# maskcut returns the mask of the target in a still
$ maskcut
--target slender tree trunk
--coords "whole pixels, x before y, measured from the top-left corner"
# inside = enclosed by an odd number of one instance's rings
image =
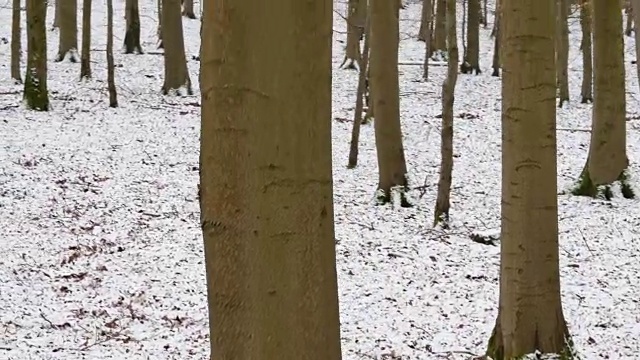
[[[74,63],[78,61],[78,56],[77,51],[78,47],[77,40],[77,0],[57,0],[62,1],[60,5],[60,37],[58,54],[56,60],[57,62],[62,61],[66,58],[70,61]]]
[[[138,54],[143,54],[143,50],[141,46],[140,37],[140,33],[141,25],[140,21],[138,0],[126,0],[125,6],[126,16],[126,30],[124,42],[125,52],[127,54],[137,53]]]
[[[184,0],[183,4],[183,8],[182,15],[190,19],[196,19],[196,17],[194,11],[194,4],[193,0]]]
[[[11,45],[11,78],[15,80],[17,84],[22,82],[21,77],[20,70],[21,48],[21,18],[20,14],[21,8],[21,0],[13,0],[12,7],[12,22]]]
[[[407,173],[403,145],[400,119],[398,65],[399,27],[399,20],[395,3],[387,0],[370,0],[371,22],[371,50],[370,67],[375,118],[374,123],[379,173],[378,200],[381,204],[390,202],[392,198],[392,189],[399,188],[403,204],[408,206],[404,198],[403,191],[407,184]]]
[[[450,193],[452,181],[453,159],[453,114],[454,96],[458,70],[458,53],[456,27],[456,0],[447,0],[447,37],[448,59],[447,76],[442,86],[442,118],[441,141],[441,159],[437,198],[434,213],[434,226],[441,224],[444,228],[448,227],[450,203]]]
[[[162,28],[163,8],[162,1],[164,0],[157,0],[158,25],[157,29],[158,43],[158,48],[164,48],[164,46],[162,34]]]
[[[563,359],[571,359],[569,335],[562,311],[560,288],[558,230],[555,97],[556,89],[554,38],[555,34],[555,0],[522,0],[502,2],[503,59],[502,96],[502,202],[500,292],[498,321],[490,340],[487,354],[495,360],[515,359],[539,351],[544,354],[560,354]]]
[[[501,0],[496,0],[496,12],[495,16],[493,32],[494,36],[494,47],[492,63],[492,70],[493,68],[492,76],[497,77],[500,75],[501,63],[500,59],[501,39],[501,18],[502,20]]]
[[[561,108],[565,102],[568,102],[570,98],[569,95],[568,70],[569,47],[568,8],[568,0],[556,0],[557,8],[556,47],[556,74],[557,80],[559,101],[558,106]]]
[[[359,142],[360,128],[363,121],[364,96],[366,85],[366,80],[368,67],[369,55],[370,31],[369,16],[367,16],[365,22],[365,28],[363,52],[359,65],[359,75],[358,84],[354,117],[348,162],[347,168],[354,168],[357,166],[359,147]]]
[[[625,35],[627,36],[631,36],[633,29],[634,18],[633,11],[632,0],[628,0],[626,1],[625,2],[625,10],[626,18]]]
[[[47,6],[45,1],[39,0],[26,0],[27,38],[27,67],[24,85],[24,97],[28,109],[40,111],[49,111],[49,102],[47,84],[47,62],[46,29],[46,14]]]
[[[163,94],[167,95],[170,91],[175,90],[179,93],[182,88],[186,89],[186,93],[190,95],[192,94],[191,84],[186,61],[185,51],[179,0],[163,0],[162,14],[163,22],[162,28],[163,34],[162,39],[166,40],[164,45],[165,75],[164,84],[162,88]]]
[[[446,0],[434,0],[436,3],[436,14],[434,30],[434,36],[433,41],[431,45],[432,52],[437,53],[441,56],[446,50]]]
[[[482,18],[481,22],[484,28],[487,28],[488,26],[488,1],[486,0],[482,0],[482,6],[483,4],[482,11]]]
[[[347,20],[347,39],[345,56],[341,65],[342,68],[355,69],[355,63],[360,61],[360,41],[363,35],[364,25],[367,8],[367,0],[349,0]]]
[[[200,204],[206,263],[212,359],[279,359],[340,360],[341,356],[332,195],[331,122],[331,66],[332,0],[307,2],[288,0],[273,2],[246,0],[206,0],[204,11],[201,70],[202,116],[200,163]]]
[[[621,180],[623,196],[629,198],[634,196],[630,188],[626,183],[625,171],[628,165],[628,159],[626,153],[626,114],[624,52],[622,25],[622,15],[620,10],[619,3],[606,0],[593,0],[594,60],[594,94],[593,117],[590,148],[587,163],[580,177],[579,183],[572,193],[576,195],[596,196],[601,194],[608,198],[612,195],[608,185],[617,180]]]
[[[54,4],[54,18],[52,26],[55,30],[55,28],[59,28],[60,20],[60,7],[61,9],[60,2],[63,0],[56,0]]]
[[[635,42],[636,64],[636,69],[638,81],[638,85],[640,86],[640,31],[635,31]],[[635,11],[632,13],[636,24],[640,24],[640,11]],[[632,9],[640,9],[640,0],[632,0]]]
[[[470,73],[475,72],[475,74],[480,74],[481,72],[479,64],[479,31],[480,23],[479,19],[480,11],[480,0],[467,0],[468,2],[467,40],[467,47],[465,53],[465,57],[461,66],[461,71],[464,73]]]
[[[430,39],[432,35],[431,33],[432,5],[432,0],[423,0],[423,17],[426,17],[428,19],[425,27],[426,31],[425,35],[425,39]],[[429,60],[431,56],[430,41],[425,40],[425,54],[423,66],[423,79],[426,81],[429,77]]]
[[[80,79],[86,79],[91,78],[90,51],[91,33],[91,12],[92,0],[83,0],[82,27],[82,41],[81,64]]]
[[[428,42],[430,30],[431,22],[431,0],[423,0],[422,3],[421,19],[419,31],[418,36],[418,40]]]
[[[580,13],[580,22],[582,33],[581,45],[583,65],[583,76],[581,88],[581,103],[593,103],[593,94],[592,90],[593,78],[592,51],[592,33],[591,10],[590,0],[581,0]]]
[[[109,99],[109,106],[113,108],[118,107],[117,94],[115,84],[114,66],[113,51],[113,9],[112,0],[107,0],[107,44],[106,48],[107,64],[107,76]]]

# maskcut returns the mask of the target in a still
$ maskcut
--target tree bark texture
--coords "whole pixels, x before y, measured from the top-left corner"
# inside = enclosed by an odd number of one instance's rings
[[[554,42],[556,0],[522,0],[518,1],[505,1],[501,4],[504,16],[501,23],[503,44],[502,105],[502,210],[501,233],[500,298],[498,321],[488,347],[488,355],[496,360],[515,359],[538,350],[544,354],[568,354],[568,332],[562,311],[560,291],[557,192],[556,133],[556,87]]]
[[[46,17],[46,2],[42,0],[26,0],[27,38],[27,67],[24,85],[24,97],[26,101],[27,108],[40,111],[49,111],[49,102],[47,86],[47,64]]]
[[[360,41],[363,36],[367,9],[367,0],[349,0],[348,6],[347,25],[347,32],[346,51],[342,66],[346,64],[346,68],[355,69],[355,63],[360,62]]]
[[[359,63],[359,74],[355,108],[354,114],[354,118],[350,143],[350,149],[347,168],[353,168],[357,166],[359,147],[359,138],[361,125],[363,121],[364,98],[366,87],[366,80],[369,60],[370,38],[370,21],[368,15],[365,24],[364,42],[363,49],[363,53]]]
[[[163,94],[167,94],[172,90],[179,93],[182,88],[186,89],[187,94],[192,95],[191,83],[186,61],[181,12],[180,11],[180,0],[163,0],[162,11],[162,37],[164,45],[165,75],[164,84],[162,88]]]
[[[370,0],[371,28],[371,41],[370,68],[372,93],[375,115],[374,125],[379,172],[378,199],[382,204],[391,201],[391,190],[396,187],[404,188],[407,184],[406,176],[407,172],[402,139],[400,116],[398,67],[399,19],[394,2],[386,0]]]
[[[204,3],[201,60],[202,117],[200,165],[201,215],[207,273],[212,360],[277,359],[336,360],[341,359],[332,193],[331,125],[332,0],[311,1],[285,0],[265,2],[249,0],[209,0]]]
[[[569,51],[569,36],[568,19],[569,5],[568,0],[557,0],[557,8],[556,45],[556,73],[559,99],[558,106],[562,107],[564,103],[570,101],[569,90],[568,73]]]
[[[82,25],[82,39],[81,60],[81,64],[80,79],[86,79],[91,78],[90,50],[91,40],[91,14],[92,0],[83,0]]]
[[[20,63],[21,55],[21,13],[21,0],[13,0],[12,5],[12,22],[11,45],[11,78],[15,80],[17,83],[21,83]]]
[[[480,4],[480,0],[467,0],[468,4],[467,36],[467,47],[465,53],[465,57],[461,66],[462,73],[471,73],[480,74],[481,72],[479,62],[479,44],[480,10],[481,12]]]
[[[432,0],[436,2],[436,14],[433,35],[433,40],[431,45],[432,52],[436,53],[437,52],[442,53],[446,51],[446,4],[447,0]]]
[[[140,36],[141,22],[140,24],[139,5],[138,0],[126,0],[125,4],[126,20],[126,30],[124,42],[125,52],[127,54],[137,53],[138,54],[142,54],[143,50],[141,46]]]
[[[591,5],[590,0],[580,0],[580,22],[582,34],[581,46],[583,65],[583,75],[581,89],[581,103],[593,103],[593,65],[592,36]]]
[[[113,7],[112,0],[107,0],[107,44],[106,48],[107,66],[107,78],[109,98],[109,106],[113,108],[118,107],[117,94],[115,84],[114,64],[113,53]]]
[[[78,62],[77,23],[77,0],[57,0],[60,1],[60,27],[59,45],[58,54],[56,60],[57,62],[67,59],[72,62]]]

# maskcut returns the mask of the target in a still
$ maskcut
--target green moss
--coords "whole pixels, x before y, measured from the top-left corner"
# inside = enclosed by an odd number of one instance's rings
[[[586,166],[585,168],[580,176],[576,185],[571,191],[572,194],[576,196],[583,196],[596,197],[598,192],[597,187],[593,183],[588,172]]]
[[[40,111],[49,111],[49,103],[48,94],[46,88],[42,82],[36,76],[32,71],[27,71],[25,79],[24,90],[24,98],[26,102],[29,109]]]

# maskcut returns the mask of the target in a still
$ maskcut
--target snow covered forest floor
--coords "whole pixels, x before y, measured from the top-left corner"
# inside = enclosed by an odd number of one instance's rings
[[[199,21],[184,19],[187,58],[196,95],[183,97],[162,96],[163,59],[156,47],[156,1],[140,0],[144,55],[115,54],[120,108],[108,109],[106,86],[106,19],[104,2],[94,2],[92,53],[93,81],[79,82],[79,64],[53,62],[58,47],[58,31],[48,30],[49,88],[53,110],[45,114],[23,110],[21,88],[9,80],[11,4],[5,0],[0,5],[0,255],[0,359],[207,359],[209,351],[205,279],[197,197],[200,107],[198,77]],[[401,65],[401,107],[406,155],[415,207],[373,206],[377,175],[373,128],[369,124],[362,128],[359,166],[353,170],[345,169],[358,73],[337,68],[342,59],[346,25],[337,14],[334,18],[334,64],[333,127],[336,230],[344,359],[439,359],[464,359],[483,352],[497,315],[499,247],[475,243],[469,236],[475,232],[498,232],[500,221],[500,79],[489,76],[493,44],[489,29],[481,29],[481,76],[459,75],[455,104],[455,157],[450,230],[431,228],[439,162],[440,94],[445,68],[433,66],[429,83],[421,80],[421,65]],[[609,202],[560,194],[559,198],[562,289],[565,315],[582,359],[640,359],[640,201],[616,198]],[[570,89],[572,102],[558,113],[559,191],[567,190],[582,170],[588,153],[591,106],[578,103],[582,61],[579,51],[580,30],[576,18],[571,19]],[[629,172],[632,178],[640,179],[640,117],[632,38],[626,38]],[[424,44],[417,41],[421,4],[410,0],[401,14],[400,62],[407,64],[423,62]],[[115,1],[115,44],[122,44],[124,33],[124,1]],[[345,14],[345,3],[339,2],[335,11]],[[49,29],[54,9],[49,6]]]

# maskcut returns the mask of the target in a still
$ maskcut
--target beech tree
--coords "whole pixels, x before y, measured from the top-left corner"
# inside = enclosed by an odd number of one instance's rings
[[[404,189],[407,185],[407,172],[403,146],[400,117],[398,63],[399,29],[399,14],[396,2],[385,0],[369,0],[370,6],[371,46],[370,55],[371,95],[373,99],[375,138],[378,162],[379,178],[377,200],[381,205],[390,202],[392,198],[392,190],[396,189],[400,191],[403,206],[408,206],[403,194]]]
[[[568,0],[557,0],[557,9],[556,44],[556,74],[559,93],[558,91],[559,101],[558,106],[562,107],[564,103],[569,101],[568,63],[569,59],[569,35],[568,20],[569,4]]]
[[[107,0],[107,43],[106,47],[107,67],[107,78],[109,98],[109,106],[113,108],[118,107],[117,94],[115,85],[115,81],[113,51],[113,9],[112,0]]]
[[[620,181],[622,194],[626,199],[634,196],[632,189],[627,183],[626,172],[629,163],[626,152],[626,102],[625,83],[624,50],[622,27],[622,14],[619,3],[606,0],[592,0],[593,8],[594,56],[594,97],[591,138],[587,162],[581,175],[578,184],[573,191],[573,195],[600,196],[609,198],[613,195],[609,185],[616,181]]]
[[[81,69],[80,78],[91,78],[90,52],[91,32],[91,12],[92,0],[83,0],[82,25],[82,34]]]
[[[47,52],[46,29],[46,2],[41,0],[26,0],[27,38],[27,65],[24,86],[24,98],[26,102],[27,108],[40,111],[49,111],[49,102],[47,84]]]
[[[347,40],[345,50],[345,56],[340,67],[344,67],[350,69],[355,69],[355,63],[359,62],[361,57],[360,50],[360,41],[364,33],[364,25],[367,9],[367,0],[349,0],[348,4],[347,25]]]
[[[266,2],[250,0],[206,0],[204,6],[202,27],[201,72],[202,109],[200,155],[200,202],[208,291],[210,335],[212,359],[278,359],[341,360],[332,186],[331,126],[332,0],[311,1],[285,0]]]
[[[20,70],[21,48],[21,28],[20,24],[21,20],[20,7],[20,0],[13,0],[12,5],[12,21],[11,44],[11,78],[15,80],[17,84],[22,82],[21,77]]]
[[[59,47],[56,59],[59,62],[67,59],[72,62],[78,62],[77,25],[77,0],[57,0],[61,1],[59,5],[59,26],[60,30],[59,35]]]
[[[433,34],[432,42],[430,46],[432,53],[436,53],[437,57],[442,58],[442,54],[446,52],[446,4],[447,0],[434,0],[436,5],[436,13]]]
[[[140,21],[138,0],[126,0],[125,5],[126,29],[124,44],[126,54],[130,54],[134,53],[141,54],[143,53],[140,40],[140,30],[141,26]]]
[[[196,16],[194,12],[194,1],[192,0],[182,0],[182,4],[183,8],[182,15],[190,19],[196,19]]]
[[[442,86],[442,117],[441,140],[441,160],[439,177],[437,198],[434,213],[434,226],[441,224],[445,227],[448,227],[450,203],[450,193],[452,181],[453,159],[453,114],[454,96],[458,73],[458,54],[456,24],[456,0],[447,0],[447,13],[446,17],[447,31],[447,49],[448,57],[447,76]]]
[[[497,77],[500,75],[501,64],[500,60],[501,38],[501,21],[502,17],[501,12],[502,12],[501,5],[502,0],[496,0],[495,6],[496,6],[495,14],[494,27],[492,31],[492,35],[494,36],[494,48],[492,62],[492,70],[493,68],[492,76]]]
[[[592,44],[592,34],[591,9],[589,0],[580,0],[580,21],[582,36],[581,45],[583,65],[583,75],[581,89],[581,103],[593,103],[593,94],[592,90],[593,86]]]
[[[502,78],[502,211],[500,245],[500,283],[499,310],[495,327],[488,345],[487,355],[496,360],[519,359],[539,351],[544,354],[560,354],[562,359],[570,359],[573,355],[570,338],[562,310],[560,288],[558,230],[556,136],[556,88],[554,38],[555,0],[503,1],[501,29],[503,37]]]
[[[364,95],[366,87],[369,58],[370,40],[370,23],[369,16],[366,16],[363,52],[358,65],[359,69],[358,85],[357,89],[356,100],[350,145],[350,149],[347,168],[352,168],[356,167],[358,159],[359,145],[359,138],[361,125],[363,121]]]
[[[164,69],[165,76],[162,91],[165,95],[173,90],[180,94],[180,89],[185,89],[187,94],[191,95],[192,91],[191,82],[187,66],[186,59],[180,8],[180,0],[163,0],[161,15],[162,17],[162,38],[164,46]]]
[[[479,43],[480,13],[481,10],[480,5],[480,0],[467,0],[468,7],[467,30],[467,45],[465,49],[463,62],[460,67],[462,73],[470,73],[475,72],[476,75],[481,73],[479,62],[479,52],[480,48]],[[449,36],[451,32],[447,31],[447,36]],[[450,49],[448,46],[448,52]]]

